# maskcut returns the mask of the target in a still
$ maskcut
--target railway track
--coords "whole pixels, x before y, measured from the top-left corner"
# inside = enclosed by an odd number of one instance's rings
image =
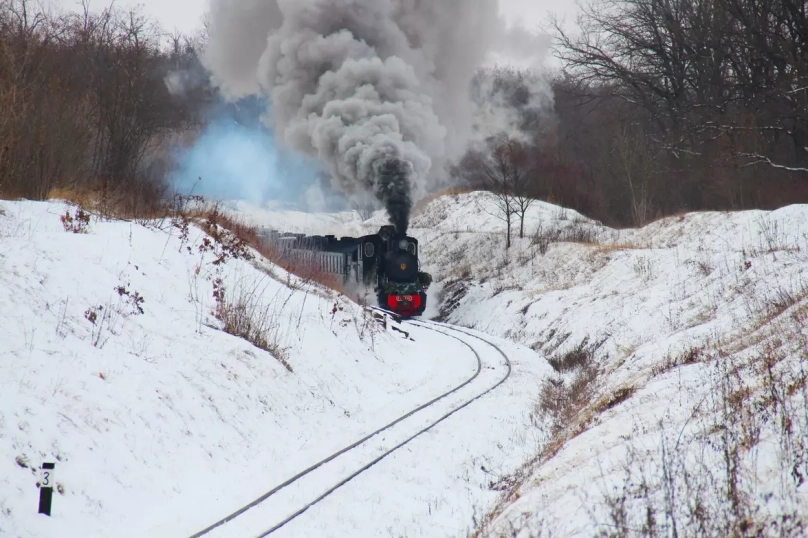
[[[477,361],[477,368],[473,375],[457,386],[408,412],[400,417],[293,476],[258,498],[202,530],[190,536],[190,538],[212,537],[229,524],[252,509],[257,508],[285,489],[292,487],[302,480],[329,463],[358,449],[373,438],[391,430],[406,420],[416,416],[469,386],[478,378],[486,365],[477,349],[466,340],[469,338],[477,340],[492,348],[501,357],[505,372],[497,380],[452,405],[450,410],[432,418],[426,426],[420,426],[395,445],[384,449],[372,459],[363,463],[352,472],[333,483],[312,500],[305,503],[271,527],[257,534],[258,538],[269,536],[285,526],[325,499],[339,489],[418,437],[433,429],[456,413],[470,405],[502,385],[511,376],[511,364],[506,354],[495,344],[484,338],[467,331],[436,322],[419,320],[406,322],[418,327],[443,334],[460,342],[471,350]]]

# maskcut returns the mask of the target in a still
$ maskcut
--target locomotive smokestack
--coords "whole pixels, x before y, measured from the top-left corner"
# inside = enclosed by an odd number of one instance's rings
[[[376,178],[376,196],[384,202],[391,222],[399,235],[405,235],[408,229],[410,215],[413,205],[411,191],[411,186],[413,170],[412,165],[407,162],[397,158],[387,158],[376,163],[374,167]]]

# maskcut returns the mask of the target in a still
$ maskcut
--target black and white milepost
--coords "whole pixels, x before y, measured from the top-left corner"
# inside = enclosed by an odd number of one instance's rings
[[[39,480],[40,488],[39,513],[49,516],[51,515],[51,509],[54,485],[54,473],[55,463],[43,463],[40,473]]]

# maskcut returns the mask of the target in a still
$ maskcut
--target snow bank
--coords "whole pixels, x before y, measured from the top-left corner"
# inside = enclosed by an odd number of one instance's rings
[[[75,209],[61,203],[2,202],[0,210],[0,535],[9,537],[180,536],[192,534],[257,497],[294,474],[468,378],[476,363],[473,353],[459,341],[413,327],[410,338],[381,329],[356,306],[333,294],[310,286],[259,259],[212,264],[216,254],[203,248],[204,233],[192,226],[186,239],[168,222],[111,222],[92,218],[86,233],[65,233],[59,217]],[[536,433],[527,433],[527,410],[536,387],[549,369],[535,352],[505,342],[514,362],[514,383],[449,420],[343,488],[278,535],[295,536],[381,536],[391,527],[414,536],[438,536],[470,528],[474,507],[493,503],[497,494],[488,488],[493,476],[512,472],[534,450]],[[221,331],[214,316],[213,282],[221,276],[226,290],[253,289],[274,318],[277,349],[285,354],[295,373],[289,371],[271,354]],[[55,461],[57,487],[52,518],[37,515],[36,468],[44,461]],[[330,227],[328,216],[317,221]]]
[[[808,206],[792,206],[772,212],[697,213],[668,218],[636,230],[612,230],[570,211],[536,201],[526,216],[525,234],[508,253],[504,248],[504,223],[497,219],[492,195],[473,193],[434,200],[413,222],[414,234],[421,239],[425,268],[436,276],[442,300],[441,319],[523,343],[548,356],[561,358],[580,347],[594,349],[599,376],[590,388],[589,402],[569,424],[562,424],[556,442],[546,447],[514,478],[519,484],[491,515],[500,517],[480,533],[526,536],[593,534],[602,531],[639,534],[648,505],[657,511],[658,527],[669,532],[674,516],[663,513],[665,487],[687,499],[701,495],[714,505],[714,527],[694,533],[721,536],[731,524],[724,520],[731,502],[719,493],[728,486],[726,462],[720,461],[721,445],[739,451],[737,484],[750,520],[780,523],[754,532],[776,534],[790,520],[797,535],[808,528],[808,485],[808,464],[802,454],[808,446],[808,405],[805,373],[808,367]],[[667,471],[699,478],[699,485],[658,481],[666,464]],[[628,514],[623,530],[616,522],[622,509]],[[678,523],[694,515],[682,508]],[[716,437],[716,424],[731,434]],[[791,424],[791,432],[777,426],[778,421]]]
[[[520,470],[504,481],[511,484],[494,508],[482,504],[477,512],[488,512],[477,535],[643,535],[644,517],[653,513],[657,532],[670,534],[673,523],[681,524],[680,535],[725,535],[740,522],[754,522],[748,533],[798,535],[806,531],[808,508],[808,403],[806,383],[808,368],[808,206],[790,206],[777,211],[703,212],[666,218],[640,229],[614,230],[568,209],[537,201],[526,212],[523,239],[518,238],[519,222],[514,223],[514,247],[504,251],[504,225],[492,194],[475,192],[436,198],[413,218],[410,233],[420,240],[423,267],[437,279],[430,291],[431,316],[529,346],[547,358],[561,360],[580,348],[592,352],[595,378],[586,387],[582,407],[557,413],[568,422],[556,425],[543,407],[541,386],[534,389],[532,432],[556,431],[556,439],[540,445]],[[372,232],[373,225],[352,217],[342,222],[346,233]],[[580,374],[562,371],[556,375],[561,398]],[[686,502],[666,504],[665,490],[676,498],[701,500],[703,507]],[[722,447],[735,459],[721,459]],[[721,492],[738,490],[735,500]],[[709,517],[713,523],[699,523],[698,517]]]

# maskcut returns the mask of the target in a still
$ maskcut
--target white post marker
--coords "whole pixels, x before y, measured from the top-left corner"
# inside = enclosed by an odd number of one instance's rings
[[[55,484],[54,463],[43,463],[39,475],[40,492],[39,507],[39,513],[49,516],[51,515],[51,509],[54,485]]]

